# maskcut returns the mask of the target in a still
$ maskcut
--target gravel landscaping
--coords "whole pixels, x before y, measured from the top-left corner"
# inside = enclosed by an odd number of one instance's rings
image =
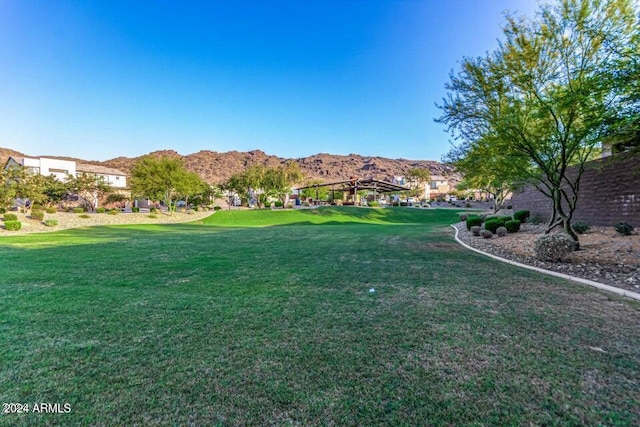
[[[204,211],[191,214],[176,212],[172,215],[163,212],[155,214],[155,218],[149,217],[149,213],[119,213],[115,215],[104,213],[87,213],[88,218],[83,218],[79,214],[67,212],[59,212],[51,214],[45,214],[44,220],[52,219],[58,221],[57,226],[50,227],[46,226],[43,221],[33,220],[27,215],[15,212],[10,212],[19,216],[18,220],[22,222],[22,228],[18,231],[7,231],[4,226],[0,226],[0,236],[10,236],[33,233],[50,232],[66,229],[89,226],[108,225],[137,224],[165,224],[187,222],[200,220],[209,216],[215,212],[211,211]]]
[[[527,223],[522,224],[521,232],[506,235],[502,237],[494,236],[488,239],[472,235],[467,229],[464,222],[453,224],[458,228],[460,240],[477,249],[518,262],[595,281],[627,290],[636,292],[640,292],[640,235],[636,232],[628,236],[619,235],[612,227],[593,227],[586,233],[579,236],[581,249],[571,254],[565,261],[556,263],[539,261],[534,256],[534,241],[544,234],[545,225],[538,225]]]

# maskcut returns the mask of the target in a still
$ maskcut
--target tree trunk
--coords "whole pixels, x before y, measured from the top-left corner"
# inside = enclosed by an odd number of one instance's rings
[[[572,211],[568,214],[564,212],[562,205],[562,195],[561,190],[554,189],[552,193],[552,198],[554,210],[553,211],[553,216],[547,227],[545,234],[550,232],[554,228],[561,225],[566,233],[575,241],[575,251],[580,249],[578,236],[572,228],[571,225]]]

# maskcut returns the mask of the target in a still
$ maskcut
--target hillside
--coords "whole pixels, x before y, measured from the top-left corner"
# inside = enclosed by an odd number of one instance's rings
[[[460,176],[454,172],[452,168],[436,161],[422,160],[392,159],[381,157],[367,157],[355,154],[345,155],[333,155],[323,153],[296,159],[287,159],[267,154],[260,150],[245,152],[232,151],[223,153],[206,150],[184,156],[173,150],[161,150],[149,154],[160,157],[179,157],[183,158],[188,169],[196,172],[206,181],[212,183],[218,183],[225,180],[233,174],[239,172],[252,165],[276,166],[289,160],[297,162],[307,178],[317,178],[326,181],[345,179],[355,176],[362,177],[370,177],[382,180],[390,181],[394,175],[402,175],[412,168],[428,168],[433,176],[447,176],[454,185],[460,180]],[[41,155],[45,157],[50,157],[71,160],[116,168],[128,173],[139,158],[119,157],[105,161],[91,161],[57,156]],[[0,148],[0,162],[5,163],[9,156],[31,156],[8,148]]]

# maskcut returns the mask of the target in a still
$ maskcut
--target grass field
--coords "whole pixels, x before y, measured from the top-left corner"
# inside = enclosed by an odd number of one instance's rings
[[[454,242],[449,225],[458,215],[448,210],[390,209],[343,208],[297,211],[221,211],[198,224],[100,227],[0,238],[0,403],[70,403],[70,414],[0,414],[0,425],[615,425],[640,425],[640,304],[605,293],[511,267],[466,251]]]

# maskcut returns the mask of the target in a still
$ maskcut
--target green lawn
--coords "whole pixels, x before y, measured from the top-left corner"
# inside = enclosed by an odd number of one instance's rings
[[[458,218],[455,212],[444,210],[343,208],[297,211],[222,211],[195,225],[98,227],[0,239],[0,402],[71,403],[71,414],[0,414],[0,425],[267,425],[640,425],[640,303],[498,263],[467,251],[454,242],[449,224]]]

